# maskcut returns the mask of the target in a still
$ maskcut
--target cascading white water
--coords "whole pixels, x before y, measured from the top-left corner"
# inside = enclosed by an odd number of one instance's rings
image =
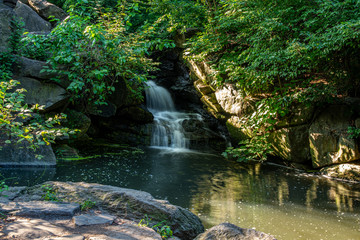
[[[149,111],[153,114],[154,118],[154,122],[151,141],[151,146],[161,147],[182,148],[189,148],[189,139],[186,138],[184,129],[182,126],[182,122],[187,119],[191,119],[191,114],[177,112],[175,108],[174,103],[170,94],[166,89],[160,86],[156,85],[156,83],[152,81],[147,82],[148,87],[146,90],[147,107]],[[202,118],[198,115],[196,115],[197,118]]]

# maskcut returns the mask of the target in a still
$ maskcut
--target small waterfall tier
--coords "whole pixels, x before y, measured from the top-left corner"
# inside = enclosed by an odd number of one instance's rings
[[[189,140],[186,136],[186,133],[182,125],[185,120],[190,120],[194,118],[201,121],[201,116],[197,114],[185,113],[180,112],[176,111],[173,100],[170,93],[164,88],[160,86],[156,85],[156,83],[152,81],[147,82],[148,87],[146,91],[147,109],[152,113],[154,117],[154,121],[151,140],[151,146],[158,147],[178,148],[187,149],[189,148]]]

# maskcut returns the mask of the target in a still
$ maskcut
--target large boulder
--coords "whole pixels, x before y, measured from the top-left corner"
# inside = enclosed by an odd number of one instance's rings
[[[67,16],[67,14],[60,8],[51,3],[48,2],[44,0],[28,0],[28,2],[31,8],[32,8],[42,17],[47,20],[51,20],[52,15],[55,19],[59,19],[60,21],[64,20]]]
[[[67,102],[68,96],[66,90],[59,86],[55,84],[49,83],[44,83],[32,78],[22,77],[14,77],[14,79],[19,81],[20,83],[19,87],[26,89],[25,98],[25,103],[32,105],[39,104],[40,106],[44,106],[43,111],[50,111],[62,106]]]
[[[47,145],[41,146],[35,151],[29,148],[29,144],[24,141],[18,144],[4,144],[5,140],[2,136],[1,141],[0,160],[0,166],[56,166],[56,159],[53,151],[51,145]],[[41,158],[36,157],[41,155]]]
[[[223,223],[209,229],[205,232],[196,237],[195,240],[276,240],[274,237],[268,234],[254,230],[255,229],[249,229],[241,228],[235,225],[228,223]]]
[[[274,151],[275,155],[281,158],[290,162],[302,163],[306,162],[310,160],[309,135],[309,125],[302,125],[302,126],[283,128],[279,130],[273,132],[270,136],[269,141]]]
[[[193,239],[199,234],[205,230],[199,218],[188,210],[171,204],[164,200],[158,200],[154,198],[148,193],[140,191],[99,184],[63,182],[47,182],[57,193],[57,197],[67,202],[84,202],[88,200],[94,201],[102,209],[116,216],[137,222],[139,222],[147,216],[150,226],[163,221],[173,229],[174,235],[182,239]],[[43,194],[40,186],[35,186],[30,188],[26,191],[30,196]],[[17,199],[22,200],[28,198],[26,194]]]
[[[0,52],[3,52],[7,50],[9,46],[9,38],[11,35],[12,30],[11,29],[11,21],[15,16],[15,15],[12,9],[5,5],[0,2]]]
[[[334,164],[350,162],[359,159],[360,155],[357,142],[348,136],[347,130],[352,120],[352,112],[349,106],[345,105],[331,105],[322,111],[316,120],[311,125],[309,131],[310,148],[313,167],[317,168]]]
[[[15,14],[25,23],[24,27],[26,31],[31,32],[44,32],[46,33],[51,31],[51,24],[42,18],[31,8],[27,5],[19,1],[18,1],[14,10]]]
[[[48,65],[46,62],[31,59],[24,57],[17,57],[16,62],[17,62],[17,66],[13,69],[14,75],[18,76],[35,78],[40,79],[49,80],[58,76],[58,74],[53,72],[43,71]]]

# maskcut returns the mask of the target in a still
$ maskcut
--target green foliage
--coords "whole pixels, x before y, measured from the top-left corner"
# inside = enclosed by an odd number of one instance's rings
[[[349,126],[347,132],[349,134],[349,138],[354,139],[359,139],[360,137],[360,128],[355,127],[353,126]]]
[[[21,55],[25,57],[42,61],[46,61],[48,59],[50,50],[51,40],[48,36],[44,35],[40,35],[34,34],[25,33],[25,38],[24,36],[21,40]]]
[[[58,202],[59,200],[57,196],[56,195],[57,192],[56,189],[54,189],[51,185],[45,184],[46,185],[42,185],[41,188],[44,193],[41,197],[43,200],[48,201],[53,201]]]
[[[173,233],[170,227],[171,226],[166,225],[166,221],[162,221],[156,224],[151,227],[153,229],[160,235],[162,239],[167,239],[172,237]],[[149,218],[145,213],[145,218],[140,220],[140,221],[138,224],[138,226],[145,227],[150,227],[151,225],[151,220],[153,219]]]
[[[87,200],[82,203],[80,203],[80,207],[81,211],[86,211],[92,208],[96,205],[96,202],[89,200]]]

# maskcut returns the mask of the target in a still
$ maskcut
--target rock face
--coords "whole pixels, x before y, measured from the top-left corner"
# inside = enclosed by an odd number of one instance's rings
[[[335,105],[327,107],[312,124],[309,130],[310,146],[313,166],[317,168],[334,164],[348,162],[356,160],[360,158],[360,155],[356,141],[348,137],[347,129],[350,125],[352,119],[351,117],[352,113],[349,107],[345,105]]]
[[[18,1],[14,10],[15,14],[25,23],[24,29],[28,32],[50,32],[52,27],[50,23],[41,18],[37,13],[28,6],[19,1]]]
[[[209,229],[204,233],[200,234],[195,240],[276,240],[273,236],[251,229],[245,229],[229,223],[223,223],[221,224],[213,227]]]
[[[9,46],[9,44],[8,40],[11,35],[11,21],[15,16],[14,11],[13,13],[12,9],[5,5],[3,5],[0,1],[0,52],[2,52],[6,50]]]
[[[44,107],[44,111],[50,111],[55,109],[63,105],[67,101],[68,97],[66,90],[62,88],[55,84],[49,83],[44,83],[37,80],[33,78],[21,77],[14,77],[14,79],[19,81],[20,83],[19,87],[26,89],[25,98],[25,102],[30,105],[40,104],[39,105]]]
[[[62,182],[48,182],[55,190],[56,188],[58,198],[66,200],[68,202],[82,202],[89,200],[96,202],[103,209],[116,216],[138,222],[147,215],[151,221],[150,226],[165,220],[167,224],[173,229],[174,235],[182,239],[192,239],[205,230],[199,218],[184,208],[172,205],[168,201],[154,199],[149,193],[135,190],[116,187],[97,184]],[[27,191],[29,195],[42,195],[39,185],[31,188]],[[26,194],[20,198],[23,199],[27,199]]]

